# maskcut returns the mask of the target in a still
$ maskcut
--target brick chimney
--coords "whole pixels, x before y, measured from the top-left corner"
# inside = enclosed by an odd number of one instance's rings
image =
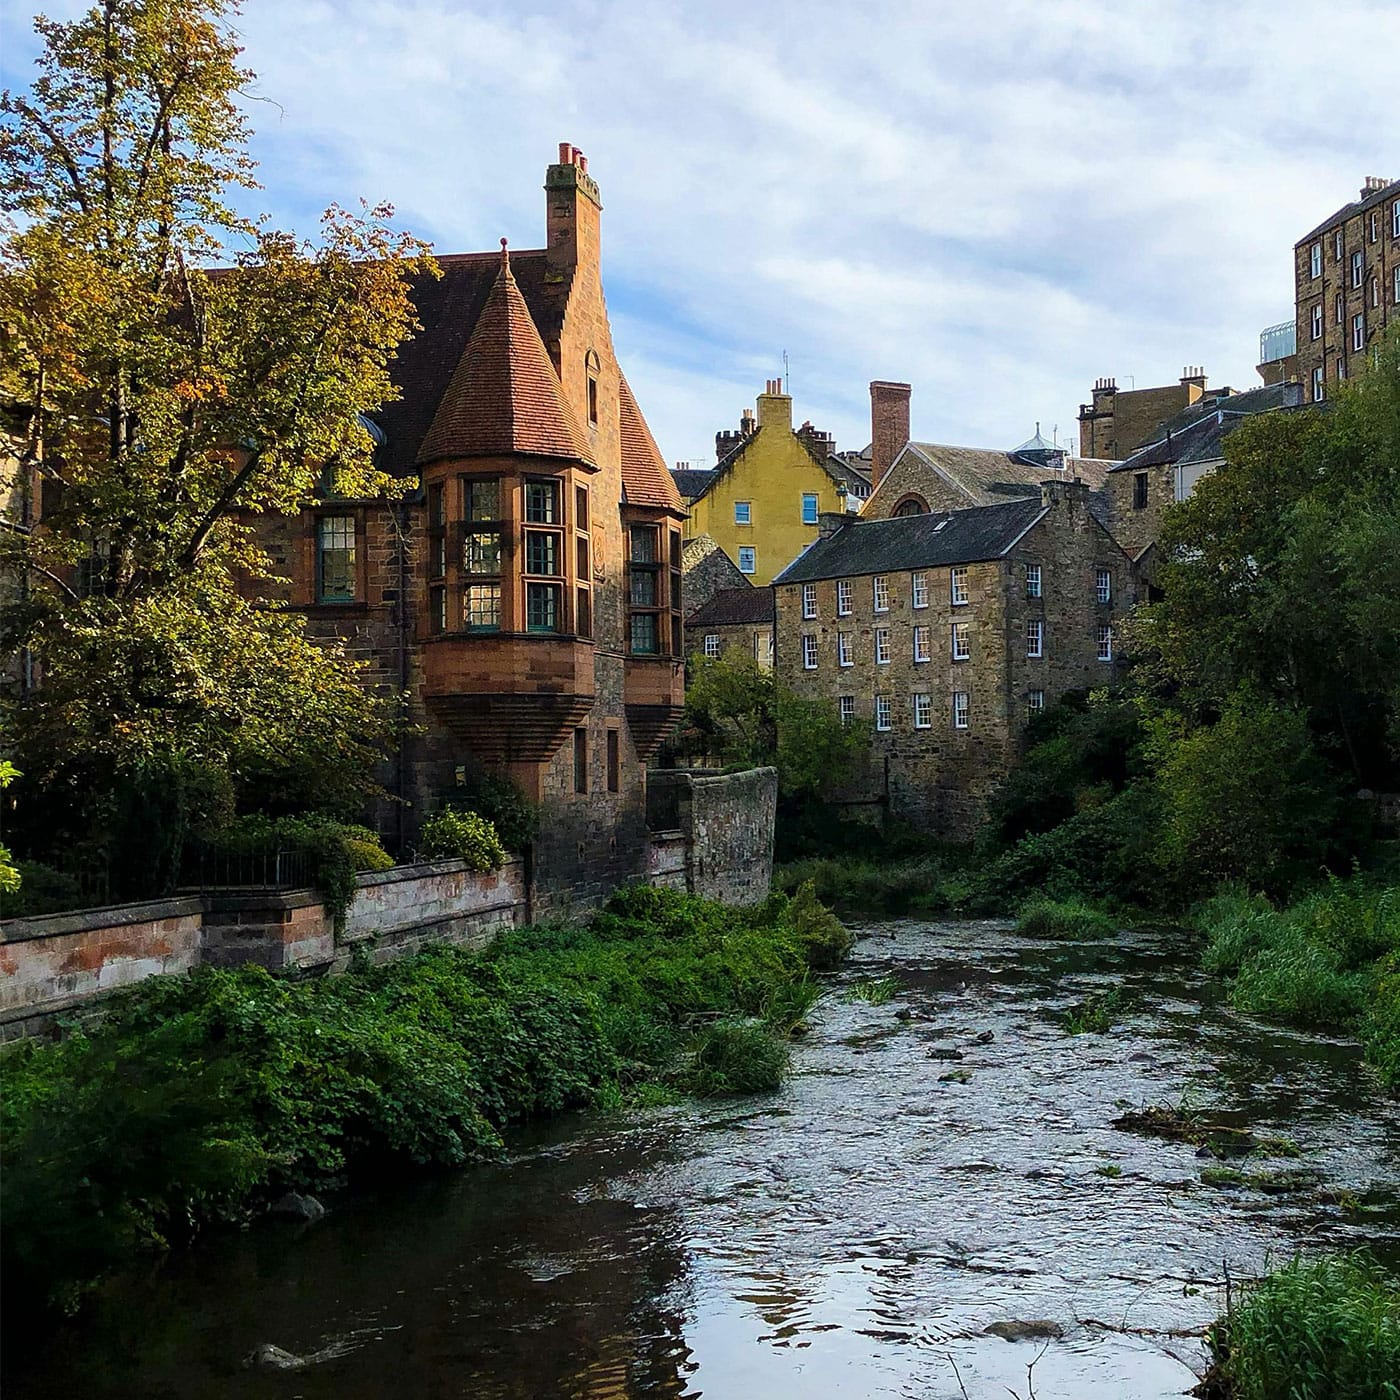
[[[792,398],[783,392],[783,382],[780,378],[767,381],[764,393],[757,397],[757,425],[759,429],[771,426],[777,431],[792,432]]]
[[[909,383],[874,381],[870,383],[872,454],[871,465],[872,487],[876,487],[910,439],[910,402],[912,391]]]
[[[1059,503],[1087,505],[1090,493],[1088,483],[1078,477],[1067,480],[1051,480],[1043,481],[1040,486],[1042,507],[1053,508]]]
[[[1207,376],[1202,366],[1185,366],[1180,379],[1181,386],[1186,392],[1186,401],[1188,405],[1194,403],[1204,395],[1206,388]]]
[[[546,173],[547,282],[563,285],[565,293],[576,273],[582,273],[600,285],[600,216],[602,208],[598,184],[588,173],[586,157],[575,146],[560,142],[558,162],[549,166]]]

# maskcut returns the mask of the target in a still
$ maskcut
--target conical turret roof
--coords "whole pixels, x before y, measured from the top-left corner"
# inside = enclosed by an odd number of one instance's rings
[[[507,248],[503,239],[500,271],[417,454],[418,465],[445,458],[526,454],[593,462],[587,439],[566,397],[532,317],[511,272]]]

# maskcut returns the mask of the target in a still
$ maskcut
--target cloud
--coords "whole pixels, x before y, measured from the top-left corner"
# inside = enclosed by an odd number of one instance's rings
[[[866,384],[873,377],[911,380],[915,433],[940,441],[1012,445],[1037,421],[1072,436],[1076,409],[1099,374],[1142,384],[1173,381],[1183,364],[1205,364],[1215,382],[1253,383],[1258,329],[1291,313],[1293,241],[1354,194],[1366,174],[1400,175],[1383,137],[1394,130],[1390,66],[1362,56],[1400,51],[1400,8],[1385,0],[1334,0],[1314,22],[1273,0],[1146,6],[1067,0],[849,4],[569,0],[316,0],[249,0],[240,27],[259,82],[251,107],[267,203],[279,220],[307,228],[322,205],[363,196],[394,201],[404,222],[448,251],[542,241],[542,170],[562,138],[584,148],[604,193],[605,278],[620,356],[666,454],[698,457],[789,354],[797,412],[857,447],[868,439]],[[31,50],[12,17],[4,21],[6,82],[27,81],[17,66]]]

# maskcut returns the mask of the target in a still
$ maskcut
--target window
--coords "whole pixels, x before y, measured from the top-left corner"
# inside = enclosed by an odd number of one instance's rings
[[[611,793],[617,793],[620,788],[620,743],[618,730],[608,729],[606,738],[607,790]]]
[[[499,584],[470,584],[464,591],[464,622],[470,629],[485,631],[499,631],[501,610],[501,588]]]
[[[599,420],[598,407],[598,378],[600,367],[599,357],[595,351],[590,349],[587,353],[585,363],[587,382],[587,397],[588,419],[590,425],[596,426]]]
[[[735,523],[739,525],[751,525],[751,501],[734,501],[734,515]]]
[[[1347,378],[1347,366],[1345,358],[1338,358],[1336,362],[1336,377],[1339,382]]]
[[[556,632],[560,630],[560,589],[558,585],[534,583],[526,583],[526,596],[527,629],[532,632]]]
[[[818,639],[815,634],[807,633],[802,635],[802,646],[803,668],[809,670],[816,670],[818,663]]]
[[[1042,572],[1040,564],[1027,564],[1026,569],[1026,597],[1031,598],[1040,598],[1042,594]]]
[[[874,576],[873,581],[873,607],[875,612],[885,612],[890,609],[888,583],[886,576]]]
[[[874,633],[874,647],[876,664],[889,664],[891,658],[890,647],[890,633],[888,628],[875,628]]]
[[[316,548],[316,602],[326,604],[354,603],[356,596],[355,579],[356,567],[356,518],[348,515],[325,515],[317,519]]]
[[[1311,339],[1316,340],[1321,337],[1323,328],[1323,313],[1322,308],[1320,304],[1313,306],[1311,313]]]
[[[926,608],[929,602],[927,576],[925,572],[915,572],[911,576],[912,606],[916,609]]]
[[[932,703],[931,696],[926,693],[915,693],[912,698],[913,702],[913,720],[915,729],[928,729],[932,727]]]
[[[1027,624],[1026,634],[1027,642],[1027,658],[1039,658],[1043,656],[1044,624],[1041,619],[1030,619]]]
[[[659,637],[657,615],[653,613],[635,613],[631,616],[630,639],[630,650],[634,655],[656,655],[659,651]]]
[[[1133,486],[1133,509],[1138,510],[1145,509],[1148,504],[1148,475],[1144,472],[1134,473]]]
[[[1324,373],[1322,366],[1318,366],[1313,369],[1312,376],[1312,401],[1319,402],[1325,398]]]
[[[1034,714],[1043,711],[1045,703],[1045,693],[1043,689],[1033,689],[1028,692],[1027,700],[1029,713]]]
[[[587,638],[592,636],[591,623],[591,599],[589,590],[585,587],[577,587],[575,601],[575,630],[579,636]]]
[[[803,524],[814,525],[818,523],[819,511],[819,499],[817,493],[803,493],[801,505],[801,519]]]
[[[843,579],[837,582],[837,616],[849,616],[852,611],[852,581]]]
[[[951,628],[951,654],[954,661],[963,661],[970,658],[970,631],[969,624],[965,622],[954,622]]]
[[[1365,349],[1365,320],[1364,313],[1359,313],[1352,316],[1352,350],[1357,351]]]
[[[461,571],[468,576],[499,576],[502,571],[502,537],[500,521],[500,482],[496,479],[474,479],[462,478],[461,486],[463,530],[461,557]]]
[[[579,794],[588,792],[588,732],[586,726],[574,729],[574,744],[573,765],[574,791]]]
[[[429,621],[430,631],[434,633],[441,633],[446,631],[448,627],[447,592],[446,587],[435,587],[430,589],[429,608]]]
[[[1391,235],[1395,238],[1400,238],[1400,200],[1396,200],[1392,205],[1392,226]]]
[[[584,486],[576,486],[575,491],[575,528],[580,531],[587,531],[589,527],[589,498],[588,489]]]
[[[446,575],[448,549],[446,527],[445,488],[441,482],[427,487],[427,519],[429,543],[428,560],[430,578],[441,579]]]
[[[538,524],[559,524],[559,496],[558,483],[554,481],[531,480],[525,483],[525,518],[527,522]]]
[[[1369,217],[1369,237],[1371,242],[1376,242],[1379,237],[1379,211],[1373,210]]]
[[[1344,296],[1341,292],[1337,292],[1335,299],[1334,307],[1335,323],[1342,326],[1345,322],[1345,303]]]
[[[1374,309],[1380,306],[1380,295],[1379,278],[1372,276],[1370,283],[1370,304]]]
[[[1363,250],[1355,250],[1351,258],[1351,286],[1356,289],[1363,285],[1365,269],[1365,258]]]
[[[738,563],[740,571],[746,574],[754,574],[756,570],[756,550],[752,547],[740,547],[738,551]]]
[[[526,554],[526,573],[557,577],[561,572],[561,562],[559,556],[560,537],[553,532],[527,530],[525,534]]]
[[[969,598],[967,584],[967,567],[953,567],[950,572],[951,604],[957,606],[969,604]]]
[[[1096,598],[1098,603],[1107,604],[1111,602],[1112,594],[1112,580],[1111,571],[1107,569],[1096,569]]]
[[[1392,280],[1393,284],[1392,291],[1392,299],[1395,304],[1400,305],[1400,265],[1397,265],[1393,270]]]
[[[1334,231],[1334,257],[1337,262],[1341,262],[1344,257],[1344,234],[1342,229],[1339,228]]]
[[[1097,630],[1097,651],[1098,661],[1109,662],[1113,659],[1112,638],[1112,627],[1107,624],[1099,624]]]
[[[889,696],[876,696],[874,705],[875,711],[875,726],[878,731],[888,731],[892,729],[891,716],[891,702]]]
[[[655,655],[661,652],[662,629],[659,610],[662,603],[660,580],[660,559],[657,527],[648,525],[629,527],[629,565],[630,651],[638,655]]]
[[[969,728],[969,694],[964,692],[955,692],[953,696],[952,712],[954,729],[964,730]]]
[[[718,657],[720,653],[720,638],[718,634],[706,634],[703,641],[703,652],[706,657],[711,658]]]
[[[805,620],[815,619],[817,615],[817,587],[815,583],[803,583],[802,588],[802,615]]]
[[[1321,276],[1322,268],[1322,252],[1321,243],[1312,245],[1310,252],[1310,271],[1311,277],[1316,278]]]
[[[842,631],[837,633],[838,664],[843,667],[849,667],[854,665],[851,642],[851,633]]]
[[[841,722],[843,726],[851,724],[855,717],[855,697],[848,695],[841,695],[839,699],[839,713]]]
[[[913,659],[915,663],[929,662],[931,655],[930,646],[931,630],[929,626],[914,626],[913,631]]]

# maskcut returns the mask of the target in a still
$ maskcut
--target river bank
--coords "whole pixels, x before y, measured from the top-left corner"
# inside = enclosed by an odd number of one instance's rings
[[[200,1394],[214,1400],[331,1399],[448,1391],[512,1400],[541,1395],[958,1397],[956,1370],[972,1399],[1027,1393],[1027,1365],[1041,1400],[1098,1395],[1147,1400],[1184,1395],[1205,1363],[1204,1330],[1222,1309],[1225,1265],[1236,1280],[1306,1250],[1370,1247],[1393,1267],[1400,1263],[1400,1108],[1372,1093],[1355,1044],[1259,1022],[1231,1008],[1194,966],[1192,945],[1173,933],[1134,932],[1104,943],[1020,938],[1003,922],[905,922],[871,926],[793,1049],[793,1074],[778,1093],[739,1101],[693,1101],[512,1131],[506,1161],[334,1200],[331,1216],[304,1231],[263,1225],[215,1240],[100,1295],[90,1318],[59,1333],[41,1365],[7,1378],[7,1392],[25,1400]],[[1133,1109],[1182,1106],[1298,1156],[1199,1157],[1200,1146],[1113,1126]],[[1067,1034],[1065,1018],[1094,994],[1116,986],[1131,998],[1106,1034]],[[1206,1173],[1233,1165],[1243,1178],[1298,1171],[1297,1189],[1274,1192]],[[241,1364],[267,1343],[302,1361],[294,1377]],[[1012,1323],[1049,1324],[1059,1336],[1017,1334]]]

